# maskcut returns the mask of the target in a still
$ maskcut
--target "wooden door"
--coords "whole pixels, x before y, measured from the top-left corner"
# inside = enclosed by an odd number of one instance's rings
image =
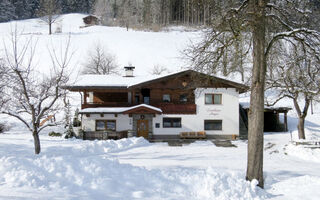
[[[148,126],[148,120],[138,120],[137,123],[137,133],[139,137],[141,136],[145,138],[148,138],[149,127]]]

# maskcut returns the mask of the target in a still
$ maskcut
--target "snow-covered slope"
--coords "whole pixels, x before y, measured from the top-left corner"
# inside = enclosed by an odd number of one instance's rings
[[[78,14],[67,14],[60,17],[57,23],[53,25],[53,33],[59,25],[62,29],[62,33],[55,33],[52,35],[48,35],[48,26],[42,21],[38,19],[34,19],[10,22],[11,23],[0,23],[0,41],[4,40],[8,46],[10,34],[16,26],[22,41],[31,37],[37,42],[36,63],[38,63],[38,70],[48,71],[50,67],[47,62],[51,60],[46,48],[54,46],[58,51],[61,46],[64,47],[69,36],[71,37],[71,49],[74,53],[71,65],[73,71],[72,75],[76,76],[87,58],[87,53],[89,49],[94,49],[95,45],[99,44],[112,54],[116,55],[118,63],[122,67],[130,63],[136,67],[135,73],[141,75],[149,75],[155,65],[162,66],[168,68],[170,72],[174,72],[184,67],[184,63],[181,59],[180,51],[188,44],[189,40],[194,40],[199,36],[199,32],[184,32],[179,29],[166,32],[153,32],[137,31],[130,29],[127,32],[125,28],[115,27],[95,26],[84,28],[79,28],[83,25],[82,18],[86,15]],[[0,54],[4,53],[3,42],[0,45]]]

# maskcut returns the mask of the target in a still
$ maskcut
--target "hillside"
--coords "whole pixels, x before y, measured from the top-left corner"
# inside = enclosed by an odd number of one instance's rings
[[[50,59],[49,55],[46,50],[47,48],[53,46],[58,49],[62,44],[63,48],[69,36],[71,37],[71,49],[74,53],[70,68],[74,69],[72,75],[76,77],[87,57],[88,51],[94,49],[95,45],[99,44],[104,47],[107,51],[115,55],[122,72],[122,68],[130,63],[136,67],[135,73],[142,75],[147,75],[151,73],[152,69],[155,65],[166,67],[172,72],[176,71],[185,66],[181,56],[180,52],[188,43],[188,41],[198,37],[199,32],[183,32],[182,29],[174,28],[170,31],[155,32],[137,31],[129,29],[127,32],[125,28],[116,27],[96,26],[84,28],[79,28],[84,25],[82,19],[86,15],[78,14],[68,14],[60,17],[57,23],[53,25],[53,32],[59,25],[62,29],[62,33],[56,33],[52,35],[48,35],[48,26],[42,21],[38,19],[23,20],[0,24],[0,39],[8,42],[11,32],[17,27],[18,32],[21,33],[21,40],[31,38],[39,43],[37,45],[36,59],[39,63],[38,70],[48,70],[49,66],[47,64]],[[3,44],[1,44],[0,52],[3,53]]]

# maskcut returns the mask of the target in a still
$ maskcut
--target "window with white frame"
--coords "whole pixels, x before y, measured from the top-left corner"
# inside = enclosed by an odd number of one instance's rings
[[[181,128],[181,118],[163,118],[163,128]]]
[[[108,130],[111,131],[115,131],[116,129],[116,120],[96,120],[96,131],[104,131]]]
[[[204,123],[204,129],[207,130],[222,130],[222,120],[205,120]]]
[[[205,104],[222,104],[222,94],[205,94]]]

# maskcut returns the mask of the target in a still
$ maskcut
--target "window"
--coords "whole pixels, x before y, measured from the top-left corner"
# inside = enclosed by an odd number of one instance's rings
[[[135,95],[135,104],[139,104],[140,102],[140,95],[141,94],[137,93]]]
[[[180,99],[179,97],[180,101],[181,102],[187,102],[187,94],[184,94],[180,95]]]
[[[163,118],[163,128],[180,128],[181,126],[181,118]]]
[[[171,101],[170,94],[164,94],[163,97],[163,102],[170,102]]]
[[[96,130],[99,131],[109,130],[114,131],[116,130],[116,120],[96,120]]]
[[[204,123],[204,129],[207,130],[222,130],[222,120],[205,120]]]
[[[205,94],[205,104],[222,104],[222,94]]]
[[[149,105],[150,103],[150,97],[145,96],[144,98],[143,96],[144,103]]]

